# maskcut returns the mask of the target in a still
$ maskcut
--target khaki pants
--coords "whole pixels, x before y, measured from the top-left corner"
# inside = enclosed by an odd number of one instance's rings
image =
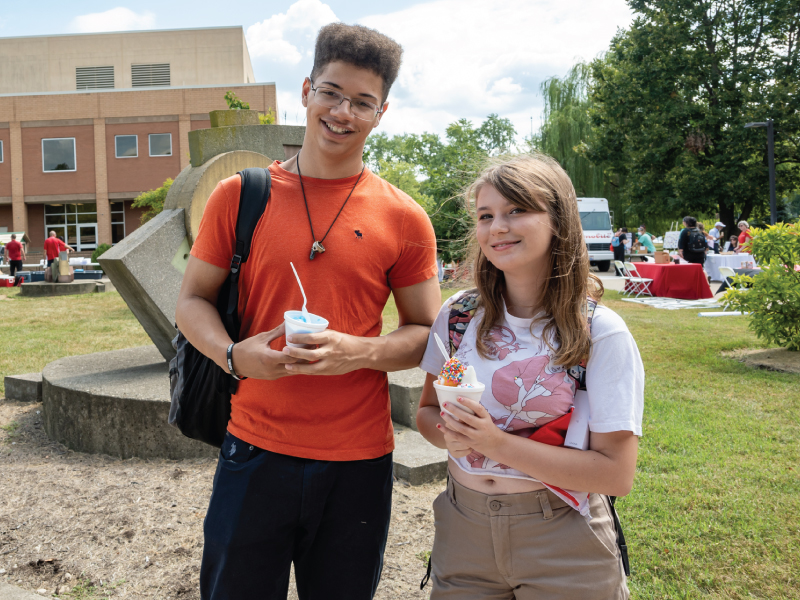
[[[454,481],[451,476],[446,490],[434,502],[435,538],[432,554],[432,600],[557,600],[627,600],[629,594],[616,540],[616,534],[606,496],[590,495],[591,522],[587,523],[586,519],[556,496],[547,490],[509,495],[488,495],[468,489]]]

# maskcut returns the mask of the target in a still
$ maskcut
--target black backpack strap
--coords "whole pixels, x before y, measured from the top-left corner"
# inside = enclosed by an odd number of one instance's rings
[[[620,555],[624,570],[626,576],[630,577],[630,565],[625,537],[617,512],[615,508],[616,498],[615,496],[608,496],[615,529],[617,533],[617,544],[620,551]]]
[[[271,177],[268,169],[262,168],[248,168],[239,172],[242,181],[239,206],[236,227],[236,239],[233,257],[231,259],[227,305],[224,311],[224,322],[226,329],[233,340],[238,341],[239,337],[238,302],[239,297],[238,282],[242,264],[248,260],[254,231],[265,209],[271,190]]]

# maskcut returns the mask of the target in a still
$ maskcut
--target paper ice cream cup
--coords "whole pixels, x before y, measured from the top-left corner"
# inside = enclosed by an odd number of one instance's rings
[[[482,394],[485,389],[485,385],[480,383],[471,388],[444,386],[434,381],[433,386],[437,394],[438,400],[441,410],[458,419],[457,415],[445,408],[444,403],[458,404],[462,409],[470,414],[475,414],[474,411],[457,401],[458,397],[462,397],[467,398],[476,402],[480,402]]]
[[[330,323],[325,319],[319,316],[313,314],[309,314],[309,322],[306,321],[302,311],[287,311],[284,313],[285,323],[285,332],[286,336],[297,334],[316,333],[326,330]],[[305,344],[292,343],[287,341],[287,345],[293,347],[305,347]]]

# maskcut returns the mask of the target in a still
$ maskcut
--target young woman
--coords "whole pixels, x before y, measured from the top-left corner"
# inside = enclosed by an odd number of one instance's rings
[[[724,251],[738,252],[738,237],[735,235],[731,235],[728,241],[725,246]]]
[[[453,355],[474,368],[485,389],[480,402],[459,400],[474,416],[449,402],[445,409],[457,419],[440,409],[433,384],[446,360],[433,339],[434,331],[447,345],[451,307],[469,297],[458,293],[446,302],[435,321],[421,367],[428,372],[417,416],[418,428],[430,443],[449,451],[448,488],[434,502],[436,532],[432,555],[432,599],[623,599],[629,597],[608,496],[626,496],[633,483],[642,418],[644,373],[637,347],[621,317],[599,305],[588,325],[586,299],[600,300],[603,285],[591,274],[573,185],[564,170],[549,157],[526,155],[505,160],[484,170],[467,195],[475,208],[474,267],[479,303]],[[585,378],[591,415],[589,450],[583,451],[550,445],[529,439],[532,432],[570,411],[577,383],[566,371],[586,360]]]

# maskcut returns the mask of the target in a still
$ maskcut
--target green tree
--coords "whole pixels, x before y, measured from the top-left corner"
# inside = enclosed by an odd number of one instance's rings
[[[143,224],[162,212],[165,199],[173,182],[172,178],[168,178],[164,182],[162,186],[156,189],[145,192],[136,197],[131,205],[136,208],[143,208],[147,209],[141,214],[141,223]]]
[[[530,143],[535,149],[555,158],[568,173],[579,197],[603,197],[607,196],[605,178],[602,168],[592,163],[582,151],[590,136],[592,126],[589,111],[588,89],[591,76],[591,67],[586,63],[578,63],[562,78],[552,77],[543,82],[540,87],[544,102],[542,125],[538,135]]]
[[[620,196],[642,215],[720,214],[720,219],[730,227],[739,219],[763,216],[768,209],[768,181],[765,131],[744,128],[745,123],[773,118],[776,125],[775,145],[779,194],[785,195],[799,188],[800,170],[792,167],[800,162],[800,117],[797,98],[800,90],[800,13],[796,0],[627,0],[636,15],[630,30],[618,33],[605,56],[592,62],[592,82],[589,97],[593,129],[585,155],[621,181]]]
[[[376,173],[382,176],[391,168],[401,164],[402,173],[406,176],[404,185],[411,185],[408,176],[412,175],[419,185],[418,193],[413,185],[408,189],[398,186],[415,198],[410,188],[424,197],[427,204],[419,201],[426,209],[434,226],[439,246],[443,251],[445,261],[462,259],[465,253],[464,241],[468,235],[471,222],[461,193],[475,178],[490,156],[496,156],[512,150],[516,133],[511,121],[492,114],[477,128],[468,120],[462,119],[449,125],[446,131],[446,141],[442,141],[438,135],[429,133],[400,135],[391,137],[381,134],[369,137],[365,149],[364,159]]]

